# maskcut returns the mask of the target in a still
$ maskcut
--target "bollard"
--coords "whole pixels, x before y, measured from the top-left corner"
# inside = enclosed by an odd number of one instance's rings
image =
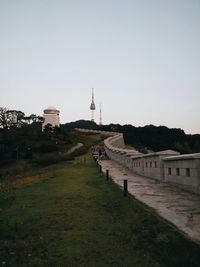
[[[124,192],[124,196],[126,196],[128,192],[128,181],[129,180],[125,179],[123,181]]]
[[[99,170],[101,174],[102,171],[102,167],[99,163]]]
[[[106,173],[106,180],[109,180],[109,170],[107,168]]]

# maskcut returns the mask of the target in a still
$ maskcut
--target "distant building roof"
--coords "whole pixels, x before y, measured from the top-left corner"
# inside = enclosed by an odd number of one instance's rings
[[[45,115],[46,114],[50,113],[51,114],[55,114],[53,113],[59,114],[60,112],[58,109],[52,106],[49,106],[48,108],[44,110]]]
[[[172,156],[164,158],[163,160],[170,161],[175,160],[179,160],[180,158],[180,160],[195,159],[200,159],[200,153],[195,153],[191,154],[185,154],[176,156]]]
[[[164,150],[162,151],[154,152],[152,153],[144,154],[143,157],[159,156],[169,156],[167,155],[171,156],[176,155],[176,156],[181,154],[180,153],[176,151],[172,150]]]
[[[54,110],[58,110],[53,106],[50,106],[46,109]]]

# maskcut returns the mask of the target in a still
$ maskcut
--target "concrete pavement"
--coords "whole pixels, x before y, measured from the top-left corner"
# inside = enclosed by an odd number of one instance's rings
[[[158,214],[164,218],[178,227],[182,231],[187,234],[190,238],[200,243],[200,196],[190,193],[184,191],[180,189],[158,181],[153,179],[141,176],[132,172],[127,168],[111,160],[101,160],[100,163],[102,167],[103,172],[105,173],[107,168],[114,182],[123,187],[123,179],[128,179],[128,189],[129,193],[133,195],[137,199],[142,202],[155,209]]]

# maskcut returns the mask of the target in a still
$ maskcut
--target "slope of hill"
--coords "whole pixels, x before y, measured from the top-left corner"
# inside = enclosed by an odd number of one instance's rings
[[[14,184],[15,188],[6,193],[4,198],[0,198],[0,261],[3,266],[19,266],[24,267],[29,266],[33,267],[66,266],[100,267],[104,266],[167,267],[176,267],[180,266],[195,267],[199,266],[200,254],[200,247],[185,237],[174,228],[160,218],[150,209],[130,196],[124,197],[122,191],[114,184],[103,177],[90,155],[85,155],[72,161],[55,164],[44,169],[42,174],[29,176],[16,180]]]
[[[124,134],[125,144],[133,146],[140,151],[144,153],[148,153],[148,150],[159,151],[167,149],[172,149],[180,152],[181,153],[195,153],[200,151],[200,134],[190,135],[186,134],[182,129],[174,128],[169,128],[165,126],[159,126],[149,125],[142,127],[135,127],[131,125],[124,125],[114,124],[99,126],[93,122],[81,120],[82,121],[77,121],[72,123],[68,123],[62,126],[64,129],[80,128],[95,129],[120,132]]]

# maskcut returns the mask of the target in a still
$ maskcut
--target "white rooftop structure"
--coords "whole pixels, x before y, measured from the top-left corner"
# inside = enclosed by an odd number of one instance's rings
[[[60,112],[59,110],[52,106],[48,107],[48,108],[44,110],[43,119],[44,117],[43,130],[45,126],[45,125],[50,124],[54,127],[56,126],[60,126],[60,120],[59,116]]]

